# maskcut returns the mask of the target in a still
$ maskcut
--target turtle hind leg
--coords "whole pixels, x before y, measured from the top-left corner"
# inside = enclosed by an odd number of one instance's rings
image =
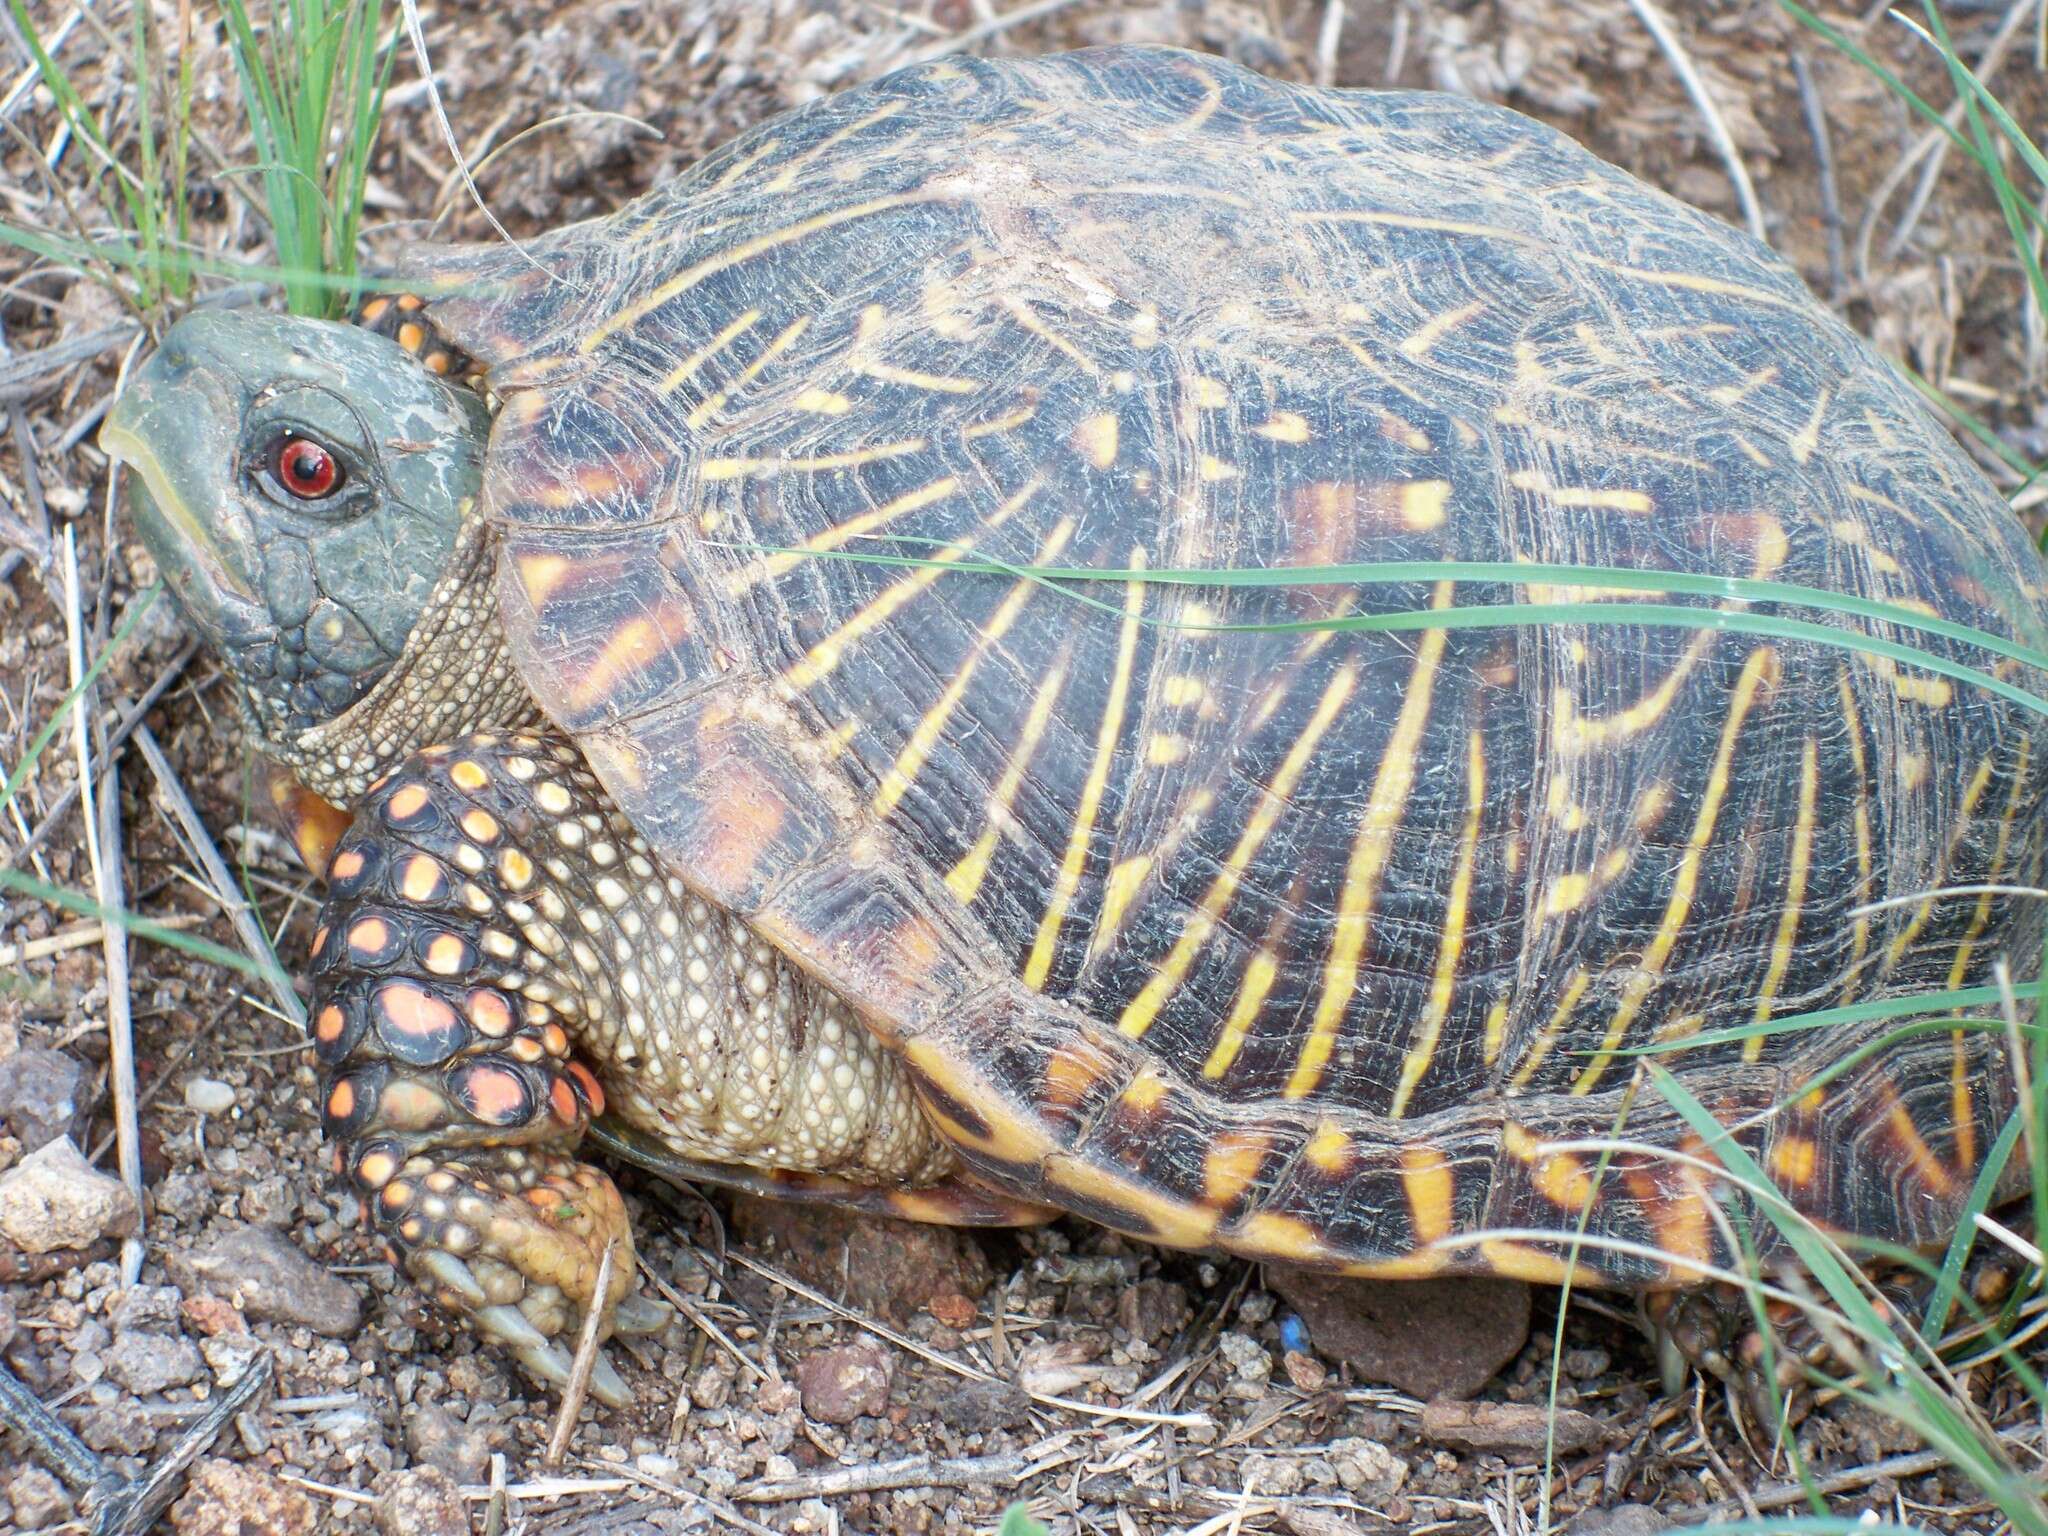
[[[1062,1214],[1058,1208],[1019,1199],[993,1189],[960,1172],[923,1187],[877,1186],[826,1173],[757,1168],[685,1158],[629,1126],[606,1119],[591,1126],[591,1141],[602,1150],[672,1182],[689,1185],[707,1184],[773,1200],[830,1205],[860,1213],[933,1225],[992,1228],[1043,1225]]]

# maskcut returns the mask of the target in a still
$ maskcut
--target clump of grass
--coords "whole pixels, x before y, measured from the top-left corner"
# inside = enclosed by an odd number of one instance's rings
[[[192,297],[198,275],[276,276],[294,313],[341,314],[353,298],[364,191],[395,50],[383,32],[384,0],[276,0],[266,12],[253,12],[247,0],[224,0],[222,18],[256,158],[246,166],[217,164],[211,169],[270,223],[275,262],[259,268],[208,259],[193,247],[189,194],[194,173],[192,10],[181,6],[175,50],[167,48],[150,4],[133,4],[127,73],[135,83],[132,115],[118,97],[95,108],[30,18],[24,0],[6,0],[66,132],[88,164],[68,187],[48,176],[53,204],[62,209],[69,233],[0,222],[0,239],[88,272],[155,328]],[[261,186],[260,196],[242,188],[248,174]]]

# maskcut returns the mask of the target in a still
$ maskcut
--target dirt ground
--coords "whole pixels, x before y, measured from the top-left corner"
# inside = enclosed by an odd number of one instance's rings
[[[1479,1434],[1304,1348],[1300,1320],[1252,1266],[1148,1250],[1079,1223],[966,1239],[685,1195],[627,1175],[647,1265],[679,1298],[673,1327],[616,1355],[638,1395],[630,1411],[584,1408],[559,1466],[543,1464],[558,1401],[420,1307],[325,1181],[312,1066],[262,986],[152,941],[110,947],[98,924],[0,894],[0,1074],[20,1049],[57,1050],[82,1063],[81,1146],[112,1169],[108,1020],[124,994],[134,1033],[148,1218],[140,1293],[123,1293],[111,1248],[37,1261],[0,1245],[0,1350],[13,1371],[120,1468],[139,1471],[261,1347],[275,1360],[276,1397],[237,1416],[172,1519],[179,1530],[458,1529],[435,1503],[465,1487],[477,1527],[550,1533],[990,1531],[1015,1497],[1058,1533],[1480,1531],[1532,1530],[1543,1489],[1541,1429],[1559,1297],[1539,1290],[1527,1341],[1485,1390],[1494,1429]],[[420,13],[441,96],[485,198],[514,235],[611,209],[771,114],[944,47],[1023,53],[1113,41],[1177,42],[1294,79],[1461,90],[1535,113],[1694,204],[1740,222],[1744,203],[1706,115],[1629,0],[1165,0],[1156,4],[998,0],[530,0],[468,5],[429,0]],[[1769,0],[1662,0],[1677,42],[1747,171],[1766,235],[1849,320],[2035,461],[2048,456],[2043,317],[2028,308],[1996,204],[1878,83],[1813,40]],[[247,801],[248,764],[224,682],[158,603],[116,651],[90,698],[96,851],[75,794],[81,757],[68,724],[27,777],[0,833],[0,864],[81,891],[116,854],[133,911],[239,949],[207,868],[203,839],[247,876],[287,966],[303,961],[319,894]],[[67,613],[97,655],[154,575],[112,508],[92,428],[144,337],[102,289],[57,265],[0,248],[0,766],[13,769],[68,688]],[[1751,1450],[1718,1390],[1662,1398],[1655,1360],[1624,1299],[1574,1297],[1563,1332],[1564,1433],[1548,1490],[1552,1519],[1615,1534],[1792,1507],[1785,1459]],[[1992,1531],[1996,1520],[1907,1436],[1838,1402],[1799,1429],[1805,1461],[1834,1486],[1833,1508],[1949,1531]],[[401,58],[371,192],[373,253],[419,237],[490,238],[456,182],[410,55]],[[12,89],[28,59],[0,25],[0,219],[63,230],[82,174],[75,143],[45,171],[58,125],[43,93]],[[1950,0],[1949,26],[2022,123],[2048,124],[2030,0]],[[199,8],[193,60],[204,166],[251,161],[210,8]],[[1881,8],[1830,14],[1936,103],[1952,99],[1937,62]],[[68,30],[63,56],[93,100],[120,87],[127,0]],[[261,222],[209,179],[197,186],[195,240],[218,254],[265,259]],[[239,1312],[214,1300],[279,1256],[276,1241],[344,1281]],[[65,1514],[47,1487],[0,1470],[0,1532]],[[70,0],[31,0],[45,37],[64,26]],[[2018,1396],[1980,1379],[1990,1411],[2018,1413]],[[17,1126],[0,1143],[0,1170],[24,1153]],[[491,1502],[492,1454],[513,1493]]]

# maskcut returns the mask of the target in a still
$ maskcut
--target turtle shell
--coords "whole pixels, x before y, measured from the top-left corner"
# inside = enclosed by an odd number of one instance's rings
[[[1717,1158],[1635,1054],[1647,1045],[1801,1209],[1830,1227],[1912,1243],[1940,1240],[2015,1099],[1998,1036],[1850,1016],[1773,1034],[1751,1026],[2038,970],[2042,905],[1938,887],[2040,880],[2045,768],[2030,667],[1910,620],[1949,620],[2025,648],[2048,640],[2041,566],[2016,518],[1894,374],[1764,246],[1648,188],[1521,115],[1445,95],[1303,90],[1179,51],[1119,48],[1025,62],[946,61],[910,69],[771,121],[618,214],[506,251],[423,258],[439,326],[486,364],[500,400],[485,501],[502,534],[500,606],[529,685],[674,870],[848,999],[912,1068],[929,1112],[984,1178],[1147,1238],[1382,1274],[1478,1271],[1647,1284],[1727,1254],[1704,1193]],[[1686,591],[1460,578],[1232,585],[1173,573],[1444,560],[1604,567],[1780,582],[1895,605],[1880,618]],[[1509,604],[1575,601],[1573,621],[1529,622]],[[1092,568],[1112,579],[1054,584],[1024,567]],[[1672,624],[1684,604],[1723,627]]]

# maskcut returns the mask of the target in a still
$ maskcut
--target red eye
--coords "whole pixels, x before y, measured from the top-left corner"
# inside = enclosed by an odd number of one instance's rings
[[[330,451],[313,440],[301,436],[284,439],[277,450],[274,471],[277,479],[293,496],[310,500],[325,497],[338,487],[342,477],[340,466]]]

